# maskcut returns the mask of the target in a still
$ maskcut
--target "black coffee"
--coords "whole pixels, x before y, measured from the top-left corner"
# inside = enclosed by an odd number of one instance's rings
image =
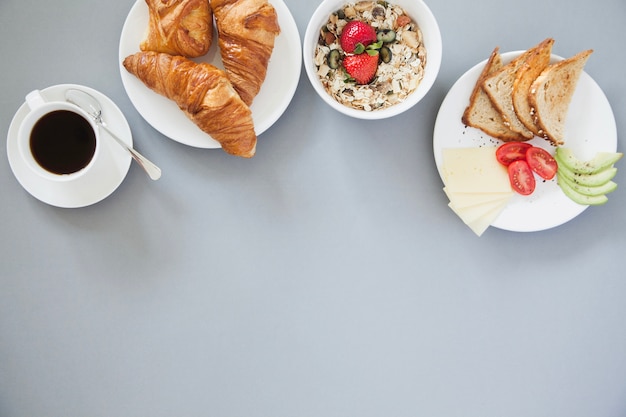
[[[57,174],[68,174],[76,172],[85,167],[91,160],[95,152],[96,144],[95,134],[90,123],[79,114],[66,110],[58,110],[49,113],[44,116],[36,123],[31,132],[30,139],[30,149],[37,162],[48,171]]]

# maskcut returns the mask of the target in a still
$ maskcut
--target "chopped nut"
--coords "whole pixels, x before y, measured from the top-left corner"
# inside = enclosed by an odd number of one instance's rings
[[[427,61],[426,60],[426,50],[424,46],[422,44],[418,49],[417,57],[423,62]]]
[[[405,31],[403,32],[402,33],[402,42],[404,43],[411,48],[418,48],[419,44],[417,33],[413,31]]]
[[[336,36],[331,32],[326,32],[324,36],[325,44],[327,45],[329,45],[333,44],[336,39]]]
[[[360,2],[356,3],[354,7],[356,11],[362,13],[366,11],[371,11],[374,5],[375,4],[371,1],[358,1]]]
[[[354,6],[353,5],[349,5],[344,8],[344,12],[346,19],[352,19],[356,17],[357,15],[357,13]]]
[[[400,15],[396,20],[396,28],[399,28],[409,24],[410,22],[411,24],[411,18],[405,15]]]
[[[326,77],[330,71],[330,67],[328,65],[324,64],[322,64],[319,68],[317,72],[318,76],[324,78],[322,77]]]

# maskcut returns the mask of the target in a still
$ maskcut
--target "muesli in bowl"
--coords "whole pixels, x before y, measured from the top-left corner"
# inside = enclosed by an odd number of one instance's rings
[[[411,107],[421,99],[432,85],[437,74],[441,59],[441,39],[436,21],[424,3],[418,0],[398,0],[394,2],[370,0],[351,2],[325,0],[311,19],[305,36],[304,49],[305,67],[310,80],[316,90],[325,101],[338,110],[354,117],[373,119],[389,117],[402,112]]]
[[[321,29],[318,43],[315,53],[315,62],[317,73],[326,91],[341,104],[361,110],[370,111],[392,106],[407,98],[417,88],[423,77],[427,56],[422,33],[416,22],[409,17],[400,6],[390,4],[383,1],[364,1],[357,3],[349,3],[329,16],[329,21]],[[378,45],[378,64],[373,79],[360,81],[350,74],[350,67],[342,65],[349,54],[357,51],[344,51],[340,41],[349,31],[343,31],[347,24],[361,22],[372,27],[373,41],[363,46]],[[365,34],[367,29],[356,28],[349,36],[355,37],[362,36],[369,39],[369,33]]]

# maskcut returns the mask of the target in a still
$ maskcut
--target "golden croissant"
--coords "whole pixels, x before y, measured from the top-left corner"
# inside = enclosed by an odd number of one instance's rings
[[[215,18],[218,34],[218,39],[222,61],[225,69],[234,87],[246,104],[251,105],[254,98],[259,92],[266,76],[268,64],[273,51],[275,38],[281,32],[275,8],[265,0],[211,0],[211,5]]]
[[[145,0],[149,9],[149,22],[147,35],[140,45],[141,51],[152,51],[161,52],[193,58],[201,56],[207,53],[211,45],[213,36],[213,15],[208,0]]]
[[[184,57],[148,51],[136,53],[125,58],[123,62],[124,67],[152,90],[176,102],[182,111],[201,129],[221,144],[223,150],[230,154],[248,158],[254,156],[257,139],[250,109],[241,99],[232,86],[225,72],[208,63],[196,63]]]

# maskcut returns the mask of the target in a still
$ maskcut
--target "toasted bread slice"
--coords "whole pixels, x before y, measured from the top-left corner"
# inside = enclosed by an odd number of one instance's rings
[[[531,107],[534,114],[534,122],[540,130],[540,135],[555,145],[564,145],[564,137],[565,123],[570,103],[580,76],[589,57],[594,50],[586,50],[562,61],[549,65],[536,79],[531,85],[528,98]]]
[[[470,126],[481,130],[492,137],[505,141],[525,141],[527,139],[518,133],[511,130],[505,125],[502,116],[492,104],[490,99],[483,89],[482,84],[485,78],[502,67],[502,62],[498,47],[496,47],[491,54],[476,83],[470,97],[470,101],[462,116],[462,121],[466,126]]]
[[[535,124],[534,119],[528,97],[531,85],[534,81],[550,63],[552,45],[555,43],[553,39],[549,38],[545,40],[536,48],[532,52],[521,65],[516,74],[512,92],[512,101],[514,110],[521,123],[536,136],[540,136],[539,128]]]
[[[545,40],[537,45],[527,50],[497,71],[486,78],[481,85],[491,100],[493,105],[501,114],[506,125],[512,130],[519,133],[528,140],[535,136],[519,119],[514,109],[512,95],[515,81],[517,73],[527,59],[539,50],[545,47],[548,40]]]

